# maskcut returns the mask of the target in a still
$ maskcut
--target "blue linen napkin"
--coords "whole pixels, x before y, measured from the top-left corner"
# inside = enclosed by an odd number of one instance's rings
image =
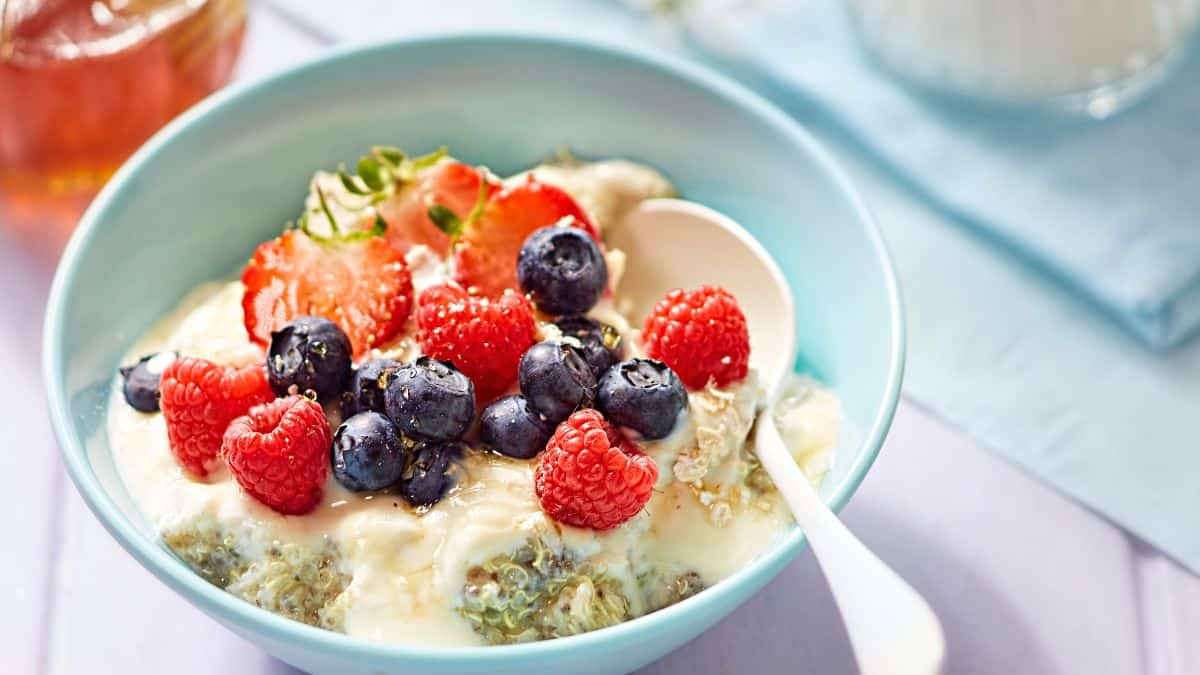
[[[453,30],[510,30],[577,35],[612,42],[654,45],[708,62],[751,85],[824,137],[847,143],[903,186],[924,195],[931,208],[915,206],[869,172],[859,172],[896,258],[909,316],[909,356],[905,392],[991,448],[1200,572],[1200,530],[1193,526],[1200,509],[1200,340],[1163,354],[1143,347],[1179,345],[1200,323],[1200,226],[1191,220],[1200,205],[1200,140],[1190,129],[1200,106],[1200,57],[1184,64],[1169,85],[1133,111],[1101,124],[1026,117],[981,117],[977,111],[927,101],[874,70],[854,42],[837,0],[777,4],[741,22],[720,22],[718,34],[684,33],[611,0],[512,0],[508,2],[343,0],[334,12],[324,0],[272,0],[274,5],[316,33],[338,40],[374,39]],[[1112,317],[1145,339],[1143,344],[1112,328]],[[931,480],[963,478],[940,475],[930,466]]]

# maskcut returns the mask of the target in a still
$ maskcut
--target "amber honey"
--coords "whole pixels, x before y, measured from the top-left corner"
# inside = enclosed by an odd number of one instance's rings
[[[53,250],[59,246],[94,193],[123,160],[166,122],[228,80],[242,41],[245,24],[245,0],[0,0],[0,227],[27,240],[44,242]]]

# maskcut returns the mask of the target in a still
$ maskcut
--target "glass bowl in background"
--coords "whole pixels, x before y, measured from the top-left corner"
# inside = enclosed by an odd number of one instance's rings
[[[228,80],[242,42],[246,16],[244,0],[0,0],[0,227],[21,238],[58,250],[88,202],[117,166],[162,125]]]
[[[1021,105],[1036,105],[1102,119],[1127,106],[1164,77],[1185,47],[1200,15],[1200,0],[847,0],[861,39],[870,51],[890,70],[925,87],[981,99]]]

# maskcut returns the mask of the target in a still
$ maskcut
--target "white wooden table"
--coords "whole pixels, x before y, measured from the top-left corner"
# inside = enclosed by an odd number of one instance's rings
[[[853,529],[927,596],[944,621],[949,645],[948,673],[992,674],[1193,675],[1200,672],[1200,580],[1102,519],[1002,461],[910,401],[904,401],[879,461],[843,515]],[[0,455],[1,524],[11,535],[0,556],[0,637],[0,674],[91,675],[97,673],[196,675],[218,673],[261,674],[295,672],[204,617],[145,572],[112,541],[78,497],[62,469],[44,411],[38,362],[41,318],[52,268],[48,262],[32,259],[0,233],[0,281],[5,291],[0,311],[0,407],[7,447]],[[693,673],[836,674],[854,672],[845,636],[810,553],[805,553],[762,593],[713,630],[643,672],[661,675]],[[253,11],[240,76],[257,76],[322,50],[320,41],[261,3]],[[841,151],[887,231],[889,220],[940,218]]]

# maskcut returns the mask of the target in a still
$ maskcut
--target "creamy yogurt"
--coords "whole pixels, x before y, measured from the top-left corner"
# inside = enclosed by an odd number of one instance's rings
[[[542,514],[533,487],[534,463],[472,451],[463,461],[456,488],[430,509],[412,509],[398,495],[349,493],[330,476],[322,503],[309,515],[284,517],[244,494],[223,465],[202,482],[186,476],[172,456],[162,415],[139,413],[123,403],[118,382],[114,382],[107,431],[120,475],[140,509],[178,552],[210,580],[257,604],[367,640],[398,644],[485,645],[484,637],[463,614],[464,588],[481,597],[496,592],[479,570],[497,556],[508,556],[532,541],[570,562],[569,568],[599,571],[628,597],[627,617],[638,616],[662,604],[651,591],[658,575],[686,571],[687,578],[709,586],[732,573],[770,546],[791,522],[754,457],[747,439],[763,396],[753,373],[734,387],[693,392],[673,435],[643,448],[658,462],[660,480],[642,513],[612,531],[600,532],[561,525]],[[167,349],[232,365],[262,360],[262,349],[249,341],[243,325],[240,281],[201,285],[130,350],[130,358]],[[671,193],[669,184],[651,170],[625,162],[536,169],[538,175],[571,191],[604,227],[640,198]],[[840,422],[837,398],[814,382],[796,380],[773,414],[811,479],[817,483],[827,468]],[[443,262],[421,246],[407,254],[417,290],[447,278]],[[604,601],[602,587],[585,583],[570,587],[570,611],[579,612]],[[636,351],[637,333],[609,302],[601,302],[592,315],[615,326]],[[412,324],[398,339],[374,352],[406,360],[418,354]],[[271,576],[272,565],[287,572],[286,579]],[[291,573],[296,560],[303,560],[303,572]],[[622,263],[619,252],[609,252],[612,262]],[[552,324],[544,325],[543,335],[553,336]],[[204,556],[193,555],[203,541]]]

